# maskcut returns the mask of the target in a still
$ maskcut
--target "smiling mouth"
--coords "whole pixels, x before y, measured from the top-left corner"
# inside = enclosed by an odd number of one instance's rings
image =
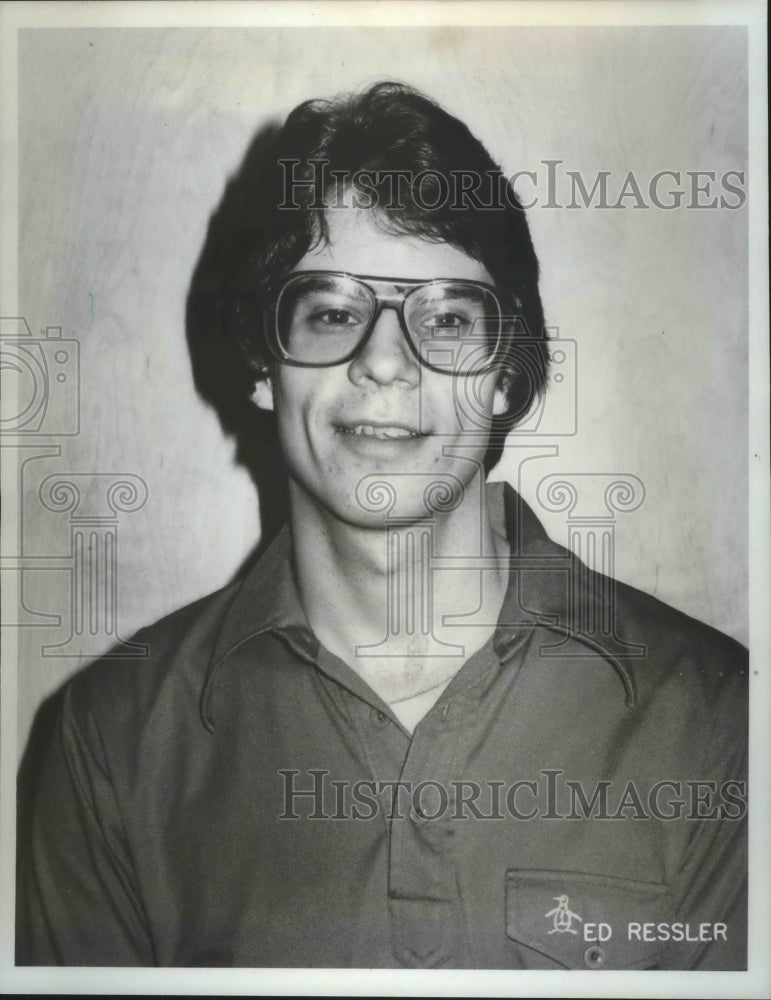
[[[382,440],[416,439],[426,436],[421,433],[399,425],[377,425],[362,423],[348,426],[338,426],[338,431],[347,435],[367,437]]]

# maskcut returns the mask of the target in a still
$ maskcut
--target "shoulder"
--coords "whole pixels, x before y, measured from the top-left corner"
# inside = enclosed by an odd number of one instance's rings
[[[704,718],[728,718],[730,725],[739,725],[746,717],[749,665],[748,650],[739,642],[715,628],[684,613],[652,596],[623,583],[615,582],[614,622],[615,633],[622,643],[628,643],[627,651],[632,654],[625,658],[626,666],[632,678],[637,702],[664,698],[667,705],[679,705],[690,713],[694,722]]]
[[[740,667],[746,664],[748,651],[741,643],[715,628],[632,586],[617,581],[614,583],[618,623],[626,630],[634,629],[643,637],[654,642],[657,655],[665,659],[698,659],[706,669],[713,666],[723,668]]]
[[[78,673],[68,685],[66,703],[70,712],[81,718],[88,714],[113,720],[128,716],[141,720],[159,700],[174,699],[174,689],[201,691],[223,619],[241,584],[237,581],[221,589],[167,615],[136,633],[131,640],[137,655],[126,656],[119,648],[110,651]]]
[[[697,677],[706,688],[719,687],[729,680],[746,682],[748,652],[740,643],[716,629],[633,587],[590,568],[574,553],[551,539],[532,510],[513,488],[505,486],[502,496],[490,494],[499,508],[504,503],[507,537],[518,539],[517,555],[512,557],[512,568],[518,570],[517,559],[523,557],[520,587],[526,598],[525,604],[544,619],[551,619],[567,628],[572,634],[625,663],[642,679],[659,681],[669,674]]]
[[[550,539],[534,513],[510,486],[504,492],[508,538],[520,539],[518,551],[524,558],[519,586],[525,597],[524,603],[547,627],[562,630],[610,662],[624,679],[629,705],[648,706],[663,720],[677,712],[684,726],[689,715],[695,723],[702,720],[729,719],[728,725],[745,727],[748,695],[748,651],[735,639],[644,592],[589,568],[576,554]],[[513,557],[512,568],[517,569],[517,557]]]

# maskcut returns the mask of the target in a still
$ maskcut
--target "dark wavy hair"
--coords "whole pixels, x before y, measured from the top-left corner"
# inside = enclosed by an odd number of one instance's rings
[[[246,178],[238,231],[230,243],[228,266],[223,269],[222,318],[232,338],[248,345],[256,377],[262,377],[272,362],[263,338],[262,313],[275,285],[310,250],[328,238],[325,211],[343,187],[359,188],[357,177],[367,177],[366,194],[379,223],[387,231],[450,244],[483,264],[504,296],[504,311],[516,313],[518,322],[511,324],[502,360],[509,411],[494,422],[492,441],[499,439],[526,413],[546,385],[549,360],[538,282],[539,268],[524,211],[513,189],[493,159],[464,123],[410,86],[382,81],[361,92],[301,103],[272,136],[258,169]],[[456,192],[459,173],[480,178],[480,193],[462,198],[441,196],[447,191]],[[398,199],[393,197],[395,172],[413,180],[400,186]],[[320,176],[327,182],[319,190]]]

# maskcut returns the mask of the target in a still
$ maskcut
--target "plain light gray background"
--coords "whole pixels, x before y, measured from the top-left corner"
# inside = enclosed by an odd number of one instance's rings
[[[147,483],[148,501],[142,509],[119,518],[118,623],[122,636],[227,582],[260,537],[258,510],[252,481],[233,460],[233,446],[193,387],[184,329],[185,300],[210,217],[257,128],[282,117],[300,101],[390,77],[414,84],[469,124],[507,173],[533,169],[544,201],[547,159],[583,174],[589,187],[598,171],[610,171],[608,189],[616,195],[630,170],[645,193],[649,178],[663,170],[703,172],[721,174],[747,170],[746,28],[739,27],[348,29],[24,29],[19,37],[19,307],[35,333],[52,324],[80,342],[81,432],[57,441],[62,454],[41,463],[22,500],[27,549],[44,557],[66,555],[70,541],[67,517],[40,506],[38,488],[42,473],[132,473]],[[542,295],[549,323],[577,347],[577,433],[567,436],[535,435],[522,443],[558,445],[559,453],[522,466],[521,489],[559,542],[569,537],[564,513],[544,511],[538,501],[538,482],[555,473],[632,474],[645,485],[641,508],[616,519],[615,574],[624,580],[741,639],[747,641],[747,207],[688,209],[688,196],[678,210],[636,209],[631,198],[620,209],[534,207],[528,216],[542,268]],[[24,575],[25,601],[33,610],[62,616],[62,623],[20,630],[18,738],[22,747],[37,704],[85,661],[43,655],[42,646],[66,638],[73,582],[66,568]],[[493,475],[517,482],[519,461],[512,451]],[[570,409],[562,387],[554,386],[555,406]],[[517,189],[528,200],[534,189],[525,177]]]

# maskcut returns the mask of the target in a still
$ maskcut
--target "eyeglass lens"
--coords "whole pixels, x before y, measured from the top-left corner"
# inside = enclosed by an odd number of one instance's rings
[[[276,330],[281,350],[289,359],[308,364],[334,364],[351,355],[368,333],[378,305],[377,296],[367,284],[350,276],[320,273],[297,275],[284,286],[277,305]],[[500,309],[495,297],[487,288],[461,281],[448,280],[427,283],[408,290],[404,296],[403,315],[407,333],[418,356],[425,365],[444,371],[457,373],[478,371],[489,362],[498,345],[500,326]],[[388,305],[395,300],[388,295]]]

